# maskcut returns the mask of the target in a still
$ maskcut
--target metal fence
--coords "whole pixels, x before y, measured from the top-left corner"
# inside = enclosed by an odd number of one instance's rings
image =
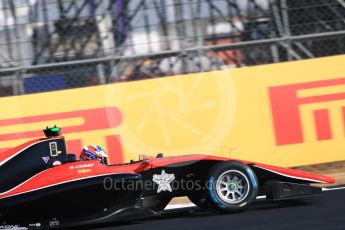
[[[111,82],[127,81],[195,72],[304,59],[345,53],[345,0],[0,0],[0,96],[7,96],[104,84]]]

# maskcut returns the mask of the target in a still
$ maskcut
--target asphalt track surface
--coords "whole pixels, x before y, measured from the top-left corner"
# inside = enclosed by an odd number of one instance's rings
[[[98,228],[87,228],[85,229],[110,230],[130,230],[134,229],[167,230],[175,230],[192,229],[197,230],[210,229],[214,230],[221,229],[287,229],[345,229],[345,189],[326,191],[324,196],[316,197],[312,199],[296,201],[274,203],[266,200],[257,200],[255,204],[249,209],[241,213],[233,214],[223,214],[213,211],[201,211],[197,208],[182,209],[174,214],[168,214],[167,216],[158,218],[138,221],[134,221],[126,223],[112,223],[106,226],[98,226]]]

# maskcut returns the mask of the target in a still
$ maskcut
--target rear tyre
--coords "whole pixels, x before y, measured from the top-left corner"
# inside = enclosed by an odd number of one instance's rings
[[[229,161],[227,162],[221,163],[214,166],[209,173],[208,176],[207,192],[209,200],[211,201],[212,205],[221,210],[225,212],[240,212],[248,208],[255,201],[258,191],[258,181],[256,176],[253,170],[247,165],[240,162],[234,161]]]

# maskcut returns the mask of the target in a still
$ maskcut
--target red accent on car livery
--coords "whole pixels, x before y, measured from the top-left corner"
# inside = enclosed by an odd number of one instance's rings
[[[0,193],[0,199],[14,196],[50,187],[75,181],[82,180],[94,177],[117,174],[132,173],[138,173],[151,168],[168,167],[174,164],[189,163],[195,161],[207,160],[212,161],[222,161],[235,160],[247,164],[288,177],[312,182],[325,183],[334,183],[335,181],[332,177],[324,176],[305,172],[252,162],[214,156],[204,155],[189,155],[169,157],[159,158],[155,158],[151,157],[146,160],[131,164],[115,165],[104,165],[97,161],[81,161],[70,163],[68,163],[50,168],[41,172],[24,182],[6,192]],[[1,158],[3,161],[14,155],[19,153],[28,146],[30,145],[46,139],[38,139],[20,146],[9,151],[7,158]]]
[[[254,162],[235,159],[207,155],[203,155],[192,155],[178,156],[162,158],[157,158],[159,159],[154,158],[151,160],[152,168],[161,167],[173,164],[186,162],[191,161],[210,160],[221,161],[225,161],[234,160],[242,162],[242,163],[252,165],[256,167],[282,175],[287,177],[299,179],[313,182],[322,183],[334,183],[335,179],[331,177],[306,172],[293,169],[283,168],[281,167],[268,165]]]
[[[95,160],[93,161],[81,161],[70,163],[65,164],[48,169],[41,172],[24,182],[14,188],[10,189],[10,190],[0,194],[0,199],[22,194],[25,193],[63,184],[70,182],[87,179],[94,177],[126,173],[135,173],[139,170],[141,171],[145,169],[143,166],[149,166],[148,162],[140,162],[133,164],[124,165],[116,166],[107,166]]]
[[[318,183],[334,183],[335,179],[331,177],[312,173],[302,171],[293,169],[285,168],[280,167],[276,166],[267,165],[259,163],[252,163],[254,167],[256,167],[267,170],[268,171],[273,172],[280,175],[291,178],[303,180]]]

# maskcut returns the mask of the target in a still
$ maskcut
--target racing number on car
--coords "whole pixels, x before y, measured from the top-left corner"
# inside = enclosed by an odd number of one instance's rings
[[[61,151],[58,150],[58,147],[56,142],[49,142],[50,154],[51,157],[55,157],[59,155],[60,153],[61,155]]]

